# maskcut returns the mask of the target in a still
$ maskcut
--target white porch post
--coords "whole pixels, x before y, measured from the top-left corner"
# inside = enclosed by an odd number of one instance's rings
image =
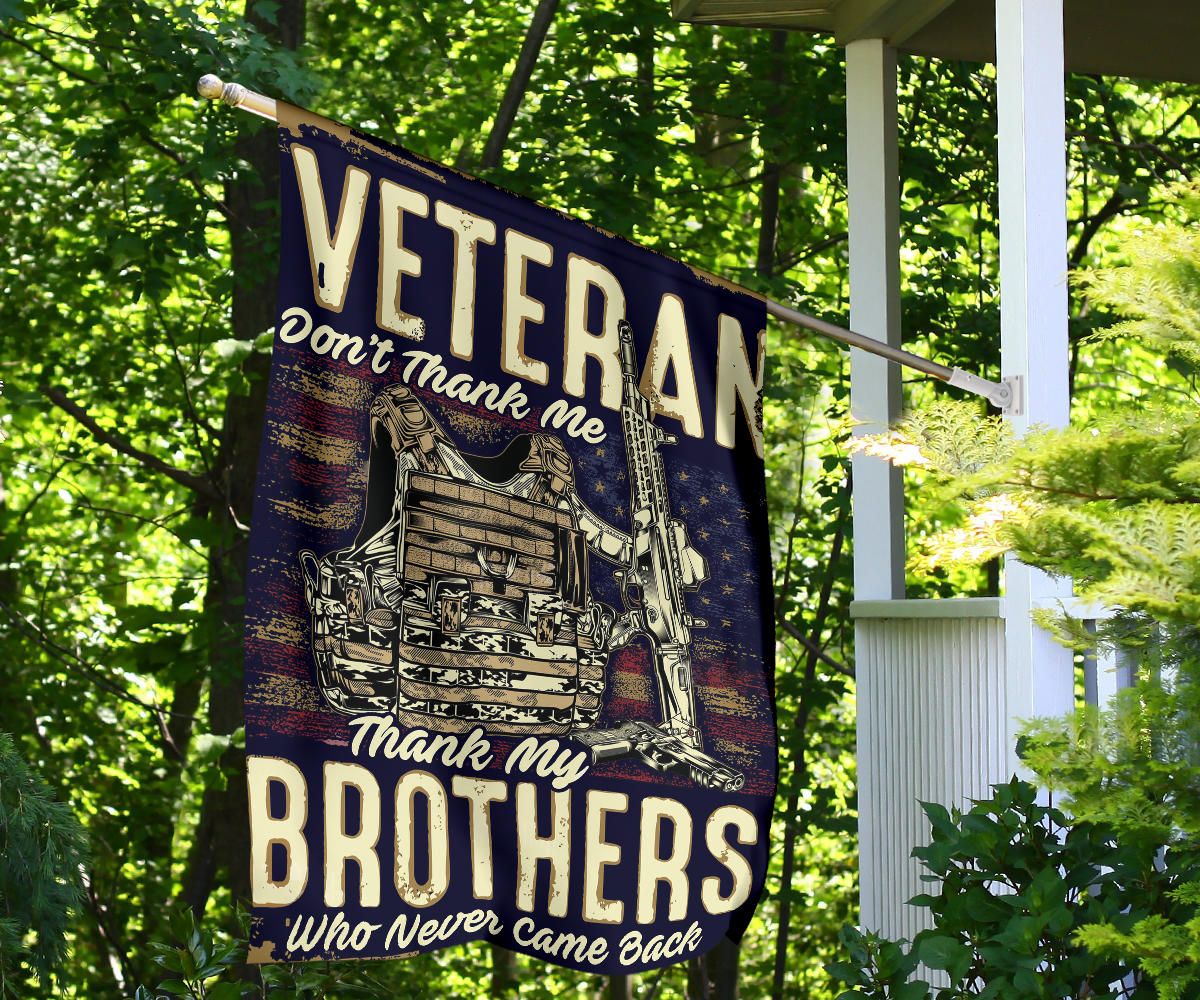
[[[996,19],[999,155],[1001,326],[1001,371],[1004,376],[1020,375],[1024,382],[1024,413],[1011,419],[1018,434],[1033,424],[1063,426],[1069,421],[1067,265],[1063,0],[996,0]],[[1073,706],[1072,655],[1031,622],[1030,611],[1071,593],[1069,584],[1054,581],[1041,572],[1009,558],[1005,569],[1006,698],[1008,750],[1013,770],[1017,768],[1013,741],[1022,718],[1065,713]]]
[[[880,39],[863,39],[846,45],[848,205],[849,225],[851,329],[900,347],[899,186],[898,170],[895,51]],[[853,461],[854,594],[857,600],[904,598],[903,498],[900,471],[877,457],[856,456]],[[900,367],[860,350],[851,349],[851,415],[859,424],[858,433],[880,433],[901,413]]]
[[[854,41],[846,46],[848,194],[851,328],[894,346],[900,346],[899,196],[895,51],[878,38]],[[862,922],[869,927],[894,929],[895,828],[898,808],[904,813],[908,806],[892,796],[894,758],[891,733],[884,721],[892,701],[887,676],[890,666],[886,658],[863,655],[856,657],[858,693],[859,827]],[[853,458],[854,593],[857,601],[888,601],[904,597],[903,493],[900,471],[881,459],[862,455]],[[855,433],[883,432],[901,410],[900,368],[862,350],[851,349],[851,415],[859,423]],[[871,640],[860,623],[856,625],[856,648],[865,649]]]

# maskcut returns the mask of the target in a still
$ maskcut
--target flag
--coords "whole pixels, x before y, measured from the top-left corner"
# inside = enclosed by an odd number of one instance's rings
[[[279,303],[248,565],[245,698],[253,908],[250,961],[398,957],[480,938],[584,972],[627,974],[686,960],[744,932],[762,889],[776,773],[772,611],[761,436],[765,304],[751,293],[586,224],[326,119],[280,104],[281,220]]]

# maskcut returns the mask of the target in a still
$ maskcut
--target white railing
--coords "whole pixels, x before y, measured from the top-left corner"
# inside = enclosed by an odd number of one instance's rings
[[[925,800],[966,809],[972,799],[987,798],[992,784],[1008,781],[1014,769],[1011,675],[1006,658],[1006,624],[1003,598],[962,598],[941,600],[856,601],[851,608],[856,628],[861,925],[891,938],[911,938],[924,927],[927,911],[907,905],[907,899],[930,888],[921,878],[923,867],[910,856],[914,846],[927,844],[930,830],[918,803]],[[1089,703],[1103,704],[1133,680],[1129,669],[1110,654],[1083,658],[1083,684]],[[1070,601],[1066,609],[1089,622],[1105,617],[1105,610]]]

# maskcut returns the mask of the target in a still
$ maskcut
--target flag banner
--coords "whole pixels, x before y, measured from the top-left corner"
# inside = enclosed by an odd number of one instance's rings
[[[765,304],[753,294],[581,222],[323,118],[280,104],[281,224],[279,306],[248,563],[245,698],[253,908],[250,961],[399,957],[480,939],[582,971],[623,975],[686,960],[744,932],[762,890],[776,774],[772,608],[761,433]]]

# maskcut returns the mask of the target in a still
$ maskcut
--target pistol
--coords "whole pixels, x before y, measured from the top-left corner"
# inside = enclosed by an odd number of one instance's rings
[[[740,772],[716,760],[687,741],[668,731],[641,721],[631,721],[608,730],[573,732],[572,737],[586,748],[593,763],[636,754],[652,767],[660,771],[685,770],[698,785],[730,792],[739,790],[743,786],[744,778]]]

